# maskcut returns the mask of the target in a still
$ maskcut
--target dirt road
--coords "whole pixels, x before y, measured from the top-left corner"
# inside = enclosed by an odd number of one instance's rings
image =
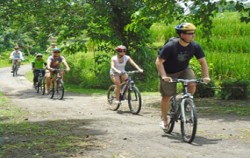
[[[108,110],[106,102],[106,96],[94,95],[86,95],[70,93],[66,92],[64,100],[54,100],[48,99],[48,96],[43,96],[36,94],[32,88],[32,83],[26,80],[24,74],[30,69],[30,65],[26,66],[21,66],[18,77],[11,77],[10,68],[0,68],[0,89],[5,95],[11,99],[14,105],[29,111],[27,118],[28,121],[35,122],[59,120],[66,121],[75,121],[76,126],[71,132],[78,132],[96,140],[98,146],[88,149],[84,149],[84,155],[76,154],[72,157],[103,158],[216,158],[233,158],[237,157],[242,158],[248,158],[250,155],[250,137],[249,139],[250,128],[249,117],[223,116],[200,114],[199,115],[197,136],[192,144],[183,143],[181,140],[179,122],[176,126],[172,135],[165,134],[159,127],[160,117],[159,109],[151,107],[152,103],[159,104],[159,95],[153,96],[147,96],[143,95],[143,106],[140,115],[133,115],[129,113],[127,104],[123,104],[121,108],[116,112]],[[75,120],[79,120],[77,124]]]

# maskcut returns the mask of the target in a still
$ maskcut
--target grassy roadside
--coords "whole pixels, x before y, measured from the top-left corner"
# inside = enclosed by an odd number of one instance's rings
[[[63,120],[49,121],[33,122],[29,122],[26,118],[28,112],[11,105],[10,101],[1,93],[0,94],[0,157],[33,157],[37,158],[44,157],[69,157],[73,156],[77,153],[79,155],[84,155],[84,149],[89,148],[99,148],[98,141],[94,142],[92,136],[88,134],[82,134],[81,130],[88,130],[84,128],[84,122],[80,120],[71,120],[67,121]],[[79,130],[79,125],[81,125],[81,129]]]

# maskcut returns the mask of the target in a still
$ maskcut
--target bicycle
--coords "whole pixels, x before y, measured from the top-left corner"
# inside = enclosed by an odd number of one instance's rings
[[[18,60],[20,59],[14,59],[13,58],[14,62],[12,66],[12,69],[13,77],[17,76],[17,74],[19,67]]]
[[[193,100],[193,96],[189,93],[188,92],[188,83],[205,83],[200,79],[177,79],[172,82],[177,83],[181,83],[183,88],[183,93],[180,100],[180,103],[177,103],[176,95],[171,97],[170,102],[170,106],[169,110],[167,114],[168,125],[166,129],[164,129],[164,132],[169,134],[173,131],[175,124],[176,121],[177,123],[179,119],[180,120],[182,139],[184,142],[191,143],[194,139],[196,134],[197,128],[197,123],[198,119],[195,105]]]
[[[43,74],[45,73],[42,73],[46,70],[44,69],[33,69],[35,70],[39,70],[38,77],[38,81],[36,85],[35,84],[35,88],[38,94],[40,92],[43,96],[45,93],[45,85],[46,83],[45,78]]]
[[[114,101],[116,98],[116,85],[112,85],[108,88],[107,97],[108,102],[110,106],[110,109],[114,111],[118,110],[120,106],[123,103],[120,101],[128,101],[128,105],[131,113],[133,114],[137,114],[139,113],[141,109],[142,103],[141,95],[139,90],[136,86],[134,82],[130,76],[131,75],[135,73],[139,73],[139,71],[126,71],[128,72],[123,72],[124,74],[127,73],[128,75],[128,79],[127,81],[122,83],[121,86],[120,99],[118,104],[115,104]]]
[[[60,100],[62,100],[64,96],[64,83],[60,74],[60,71],[64,71],[66,69],[53,69],[54,72],[55,70],[56,75],[56,79],[54,83],[52,80],[54,79],[51,79],[51,83],[52,82],[50,89],[49,96],[50,94],[50,99],[53,99],[56,92],[57,97],[56,98]]]

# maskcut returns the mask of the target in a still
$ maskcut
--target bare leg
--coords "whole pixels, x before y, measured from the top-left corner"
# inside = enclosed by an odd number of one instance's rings
[[[192,94],[193,96],[196,90],[196,84],[194,83],[190,83],[188,86],[188,92]]]
[[[167,111],[169,110],[169,106],[170,98],[169,96],[163,96],[161,100],[161,116],[162,120],[164,123],[164,125],[167,125]]]

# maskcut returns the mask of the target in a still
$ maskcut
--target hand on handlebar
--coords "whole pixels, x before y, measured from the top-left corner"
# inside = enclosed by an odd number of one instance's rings
[[[70,70],[70,68],[67,68],[66,71],[69,72]]]
[[[172,82],[174,80],[170,77],[164,76],[166,77],[161,77],[163,81],[164,80],[166,82]]]
[[[138,69],[139,72],[143,73],[145,71],[142,69]]]
[[[208,77],[204,77],[206,78],[203,78],[203,82],[207,84],[208,83],[212,80]]]

